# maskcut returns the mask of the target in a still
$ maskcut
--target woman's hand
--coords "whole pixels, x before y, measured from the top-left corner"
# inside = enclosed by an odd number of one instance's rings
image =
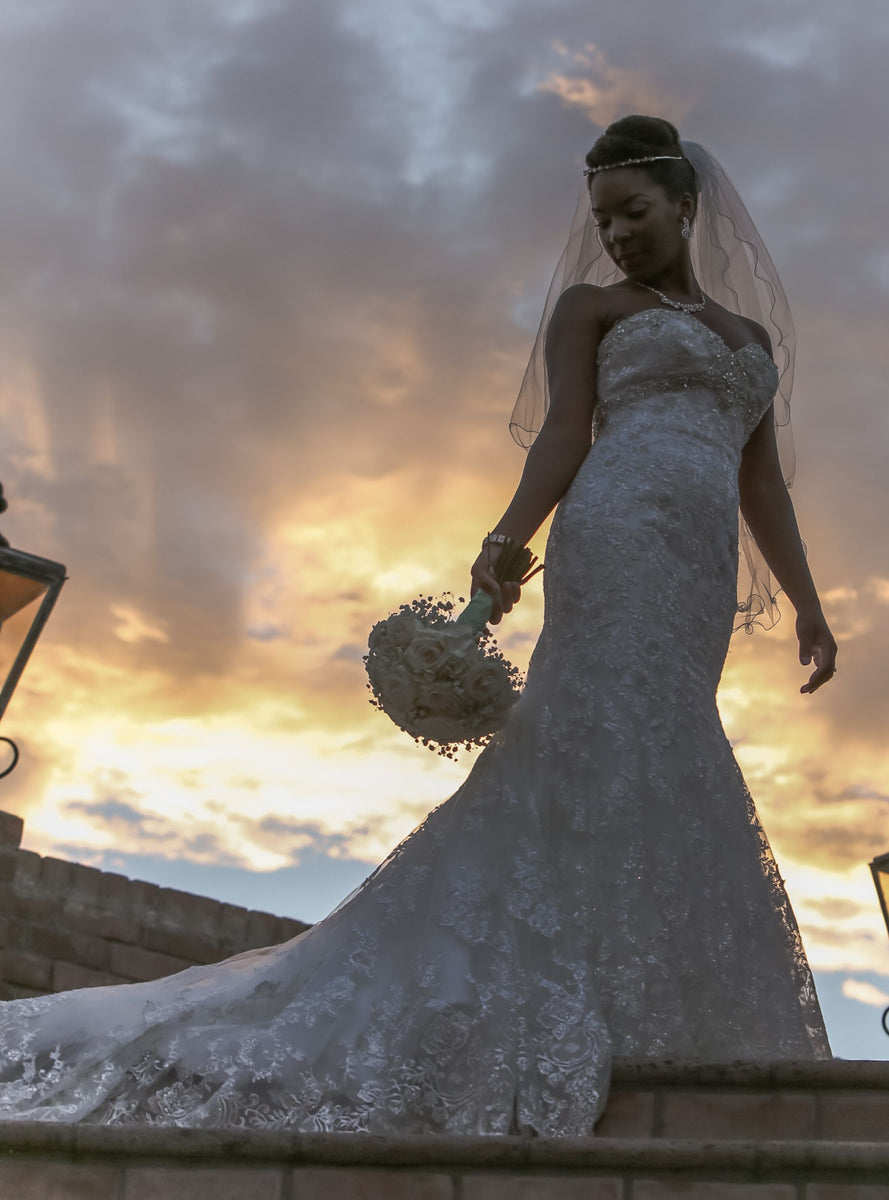
[[[837,646],[822,612],[801,610],[796,621],[796,631],[799,642],[799,653],[800,663],[805,666],[813,662],[816,669],[800,690],[803,694],[812,693],[833,677],[836,672],[836,662]]]
[[[483,547],[471,569],[471,581],[470,598],[480,588],[492,597],[493,605],[490,623],[497,625],[504,614],[510,612],[515,603],[520,599],[521,589],[518,583],[498,583],[492,572],[502,550],[501,546],[489,543]]]

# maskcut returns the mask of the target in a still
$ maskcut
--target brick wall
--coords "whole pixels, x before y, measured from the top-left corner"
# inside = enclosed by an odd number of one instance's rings
[[[142,981],[164,976],[197,964],[215,962],[245,950],[287,941],[308,927],[305,923],[232,905],[55,858],[21,849],[23,819],[0,811],[0,1000],[15,999],[75,988]]]

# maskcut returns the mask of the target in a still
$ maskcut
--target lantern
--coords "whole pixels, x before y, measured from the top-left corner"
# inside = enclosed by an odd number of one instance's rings
[[[0,677],[3,681],[0,691],[0,720],[4,714],[15,689],[67,577],[63,564],[0,545]],[[12,748],[13,760],[0,774],[0,779],[9,774],[18,763],[19,750],[11,739],[0,736],[0,740]]]
[[[889,933],[889,852],[877,857],[869,864],[886,926]],[[889,1035],[889,1006],[882,1015],[882,1024],[885,1032]]]

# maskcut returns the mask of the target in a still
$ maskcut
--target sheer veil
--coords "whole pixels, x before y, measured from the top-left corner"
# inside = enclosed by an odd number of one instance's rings
[[[704,147],[694,142],[682,141],[682,149],[696,173],[700,194],[690,245],[693,269],[705,293],[729,310],[760,323],[769,334],[780,379],[773,409],[781,466],[788,487],[792,481],[795,465],[789,406],[794,371],[795,335],[790,309],[777,272],[764,243],[737,192],[722,167]],[[619,281],[625,276],[601,248],[592,216],[588,188],[584,180],[565,250],[560,257],[548,292],[538,332],[509,425],[514,439],[526,449],[532,444],[543,423],[550,402],[544,357],[545,332],[556,303],[564,289],[581,282],[602,286]],[[755,624],[769,629],[779,618],[773,584],[767,565],[739,514],[740,555],[737,627],[752,632]]]

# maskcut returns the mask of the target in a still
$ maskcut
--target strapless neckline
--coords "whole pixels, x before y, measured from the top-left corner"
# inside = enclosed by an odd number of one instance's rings
[[[691,322],[702,330],[714,344],[718,346],[722,354],[736,358],[751,352],[758,352],[770,363],[774,363],[771,356],[757,341],[751,341],[734,350],[730,347],[721,336],[694,315],[663,307],[650,307],[617,319],[601,339],[596,360],[600,361],[612,337],[632,323],[653,313],[657,313],[661,319],[668,317],[677,318],[686,322]]]

